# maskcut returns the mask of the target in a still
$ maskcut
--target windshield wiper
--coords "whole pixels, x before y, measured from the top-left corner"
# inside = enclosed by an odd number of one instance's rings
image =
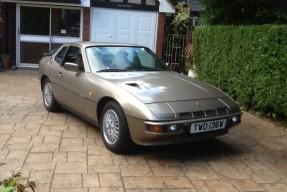
[[[128,71],[125,69],[105,69],[97,71],[98,72],[119,72]]]
[[[166,71],[164,69],[150,68],[146,68],[148,67],[144,68],[141,68],[140,71]]]

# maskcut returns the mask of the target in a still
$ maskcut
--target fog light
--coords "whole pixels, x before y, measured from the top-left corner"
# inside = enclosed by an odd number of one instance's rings
[[[232,121],[233,123],[237,123],[238,122],[238,118],[239,117],[236,116],[232,117]]]
[[[177,125],[170,125],[168,126],[167,127],[167,132],[176,132],[178,128],[177,129]]]

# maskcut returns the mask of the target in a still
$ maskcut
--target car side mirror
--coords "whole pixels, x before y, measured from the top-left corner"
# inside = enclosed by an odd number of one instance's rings
[[[77,72],[79,71],[79,65],[75,63],[67,62],[65,63],[64,64],[64,69],[68,71]]]

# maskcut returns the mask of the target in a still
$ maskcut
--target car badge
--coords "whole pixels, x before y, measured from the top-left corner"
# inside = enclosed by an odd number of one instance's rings
[[[200,102],[196,102],[197,107],[198,106],[201,106]]]

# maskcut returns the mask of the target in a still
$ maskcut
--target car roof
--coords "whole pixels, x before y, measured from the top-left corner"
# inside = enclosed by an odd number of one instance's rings
[[[104,42],[98,42],[82,41],[78,41],[80,42],[75,42],[63,44],[66,45],[78,45],[83,47],[84,48],[92,46],[118,46],[135,47],[144,47],[146,46],[136,44],[124,43],[120,43]]]

